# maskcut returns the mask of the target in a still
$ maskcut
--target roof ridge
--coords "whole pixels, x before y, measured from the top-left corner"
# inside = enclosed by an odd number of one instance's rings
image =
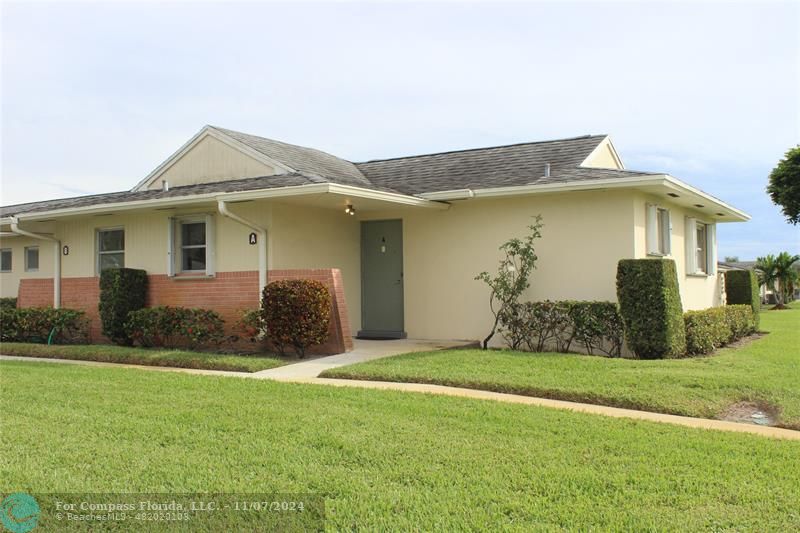
[[[266,141],[302,149],[306,150],[310,150],[336,158],[346,162],[352,163],[351,161],[344,159],[329,152],[316,148],[308,146],[290,143],[285,141],[280,140],[249,133],[222,127],[211,125],[207,126],[223,133],[231,132],[230,133],[247,136]],[[250,147],[262,153],[258,148]],[[298,169],[292,169],[296,171]],[[263,154],[268,156],[268,154]]]
[[[445,151],[394,157],[378,159],[374,159],[353,163],[357,165],[376,162],[397,160],[441,155],[495,149],[540,144],[595,138],[606,138],[609,134],[587,134],[579,136],[538,141],[532,141],[482,147],[463,149],[451,150]]]

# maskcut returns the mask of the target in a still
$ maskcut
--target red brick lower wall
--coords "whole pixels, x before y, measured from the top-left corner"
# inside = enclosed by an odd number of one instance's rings
[[[147,306],[164,305],[213,309],[225,320],[229,334],[235,334],[233,327],[243,310],[257,308],[259,303],[257,271],[241,272],[222,272],[211,278],[170,278],[165,275],[150,275]],[[354,349],[344,294],[341,272],[337,269],[311,269],[307,270],[273,270],[268,273],[268,281],[288,279],[315,279],[325,284],[332,295],[332,314],[328,342],[309,351],[318,354],[329,354],[342,353]],[[85,311],[91,322],[91,337],[97,342],[108,342],[102,335],[98,312],[99,292],[99,278],[95,277],[63,278],[61,284],[62,297],[61,302],[62,307]],[[52,307],[53,297],[53,279],[24,279],[19,282],[18,307]]]

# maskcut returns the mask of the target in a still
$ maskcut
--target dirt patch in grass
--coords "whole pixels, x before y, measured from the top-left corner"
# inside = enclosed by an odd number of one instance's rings
[[[746,346],[755,341],[769,334],[766,332],[757,332],[750,335],[737,340],[726,345],[719,349],[730,348],[740,348]],[[717,355],[718,351],[711,355]]]
[[[780,411],[779,408],[766,402],[755,402],[743,401],[730,405],[722,414],[719,418],[722,420],[743,423],[768,426],[779,426]]]

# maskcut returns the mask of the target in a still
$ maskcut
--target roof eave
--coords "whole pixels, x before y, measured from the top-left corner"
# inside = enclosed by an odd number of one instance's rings
[[[637,188],[659,186],[672,190],[679,190],[703,199],[705,203],[714,206],[715,213],[724,211],[724,222],[750,220],[750,215],[694,187],[666,174],[658,174],[632,178],[615,178],[592,180],[578,180],[559,183],[538,184],[478,189],[461,189],[420,194],[419,196],[426,199],[442,201],[462,200],[472,198],[496,198],[514,196],[575,191],[587,191],[605,189],[630,188]]]
[[[69,216],[89,215],[103,213],[147,209],[185,206],[221,200],[228,201],[237,201],[267,199],[329,193],[367,199],[380,200],[395,204],[436,209],[448,209],[448,204],[412,196],[332,183],[320,183],[246,191],[222,193],[218,192],[174,197],[111,203],[34,212],[28,213],[22,212],[14,214],[14,218],[31,221]],[[0,224],[7,224],[11,217],[2,217]]]

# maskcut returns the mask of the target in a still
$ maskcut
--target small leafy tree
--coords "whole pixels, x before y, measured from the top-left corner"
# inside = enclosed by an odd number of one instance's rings
[[[784,157],[771,172],[767,189],[773,203],[782,207],[782,211],[788,222],[795,225],[800,223],[800,145],[787,151]]]
[[[485,271],[480,273],[475,279],[485,283],[490,287],[489,305],[494,318],[492,327],[488,335],[482,342],[483,349],[487,349],[489,342],[496,333],[504,317],[511,315],[519,303],[519,299],[530,284],[529,278],[535,268],[537,257],[534,246],[535,240],[541,237],[542,219],[541,215],[537,215],[533,224],[528,226],[529,234],[522,238],[513,238],[501,245],[499,249],[503,252],[504,256],[499,263],[497,272],[494,276]]]

